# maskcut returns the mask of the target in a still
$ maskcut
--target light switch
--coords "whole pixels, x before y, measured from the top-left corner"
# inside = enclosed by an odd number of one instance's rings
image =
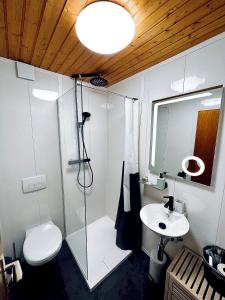
[[[39,175],[37,176],[30,177],[24,178],[22,180],[22,187],[23,193],[28,193],[36,191],[43,189],[45,189],[47,186],[47,182],[46,175]]]

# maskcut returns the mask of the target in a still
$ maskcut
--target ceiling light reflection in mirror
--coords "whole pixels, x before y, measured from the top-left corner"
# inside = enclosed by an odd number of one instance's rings
[[[218,108],[221,104],[221,99],[219,98],[209,98],[211,99],[206,99],[201,101],[201,104],[204,106],[209,107],[214,106],[218,106]]]

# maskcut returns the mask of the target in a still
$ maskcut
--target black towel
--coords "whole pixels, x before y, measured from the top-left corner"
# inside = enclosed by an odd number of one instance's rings
[[[122,171],[121,186],[119,202],[117,216],[116,220],[115,227],[117,231],[116,243],[118,247],[124,250],[131,250],[136,251],[141,249],[142,241],[142,223],[140,217],[141,201],[139,181],[139,173],[131,174],[129,175],[130,185],[130,209],[129,213],[124,211],[124,195],[123,191],[124,173],[125,162],[123,162]]]

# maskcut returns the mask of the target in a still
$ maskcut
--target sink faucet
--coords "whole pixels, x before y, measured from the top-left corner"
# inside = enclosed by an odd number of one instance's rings
[[[164,207],[169,209],[170,212],[173,212],[174,210],[174,197],[172,196],[165,196],[162,198],[168,198],[169,199],[164,206]]]

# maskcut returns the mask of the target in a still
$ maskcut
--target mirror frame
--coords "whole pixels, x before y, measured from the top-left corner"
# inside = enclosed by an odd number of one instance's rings
[[[219,121],[216,140],[213,165],[211,181],[210,186],[199,183],[184,180],[182,177],[174,175],[169,174],[165,174],[167,178],[176,180],[180,181],[184,183],[191,184],[211,189],[215,186],[215,178],[218,161],[218,150],[220,145],[221,139],[222,126],[224,115],[224,110],[225,105],[224,101],[225,97],[225,89],[223,85],[219,85],[211,87],[205,89],[197,90],[192,92],[179,94],[175,96],[167,97],[159,99],[153,100],[151,104],[152,109],[151,110],[151,115],[150,136],[149,162],[148,166],[150,173],[150,174],[159,175],[158,172],[154,171],[151,163],[152,155],[153,133],[152,135],[154,123],[154,105],[161,102],[173,100],[177,98],[193,95],[197,93],[206,92],[210,91],[211,90],[220,88],[222,89],[221,102]],[[165,171],[167,170],[161,170],[163,171],[161,172]]]

